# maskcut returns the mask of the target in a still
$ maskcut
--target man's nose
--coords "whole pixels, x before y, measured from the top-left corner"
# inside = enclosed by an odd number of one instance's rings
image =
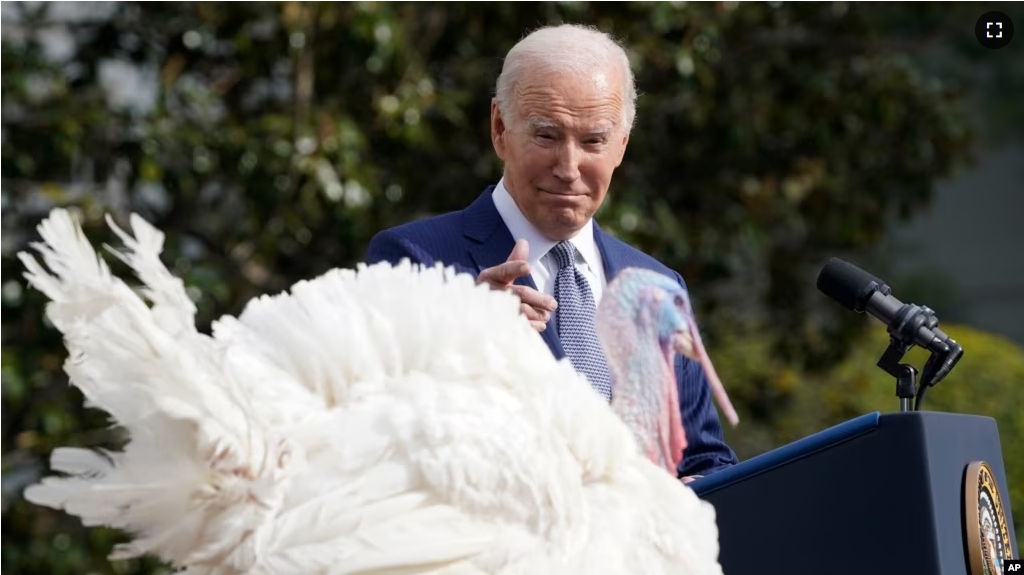
[[[575,181],[580,178],[580,173],[579,166],[582,159],[582,152],[573,142],[569,141],[558,147],[557,158],[554,174],[557,178],[563,181],[570,182]]]

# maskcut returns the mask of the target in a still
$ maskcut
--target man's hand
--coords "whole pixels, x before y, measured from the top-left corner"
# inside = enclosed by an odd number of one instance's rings
[[[527,286],[513,285],[516,279],[530,274],[530,267],[528,262],[529,252],[529,246],[527,240],[519,240],[505,263],[483,270],[477,277],[477,284],[488,283],[492,289],[505,290],[510,290],[521,299],[521,311],[538,332],[544,331],[552,313],[557,307],[556,299]]]

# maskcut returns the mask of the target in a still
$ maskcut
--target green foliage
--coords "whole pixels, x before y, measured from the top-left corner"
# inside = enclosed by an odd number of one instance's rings
[[[543,23],[590,22],[624,39],[633,59],[642,96],[630,146],[600,220],[605,227],[658,257],[688,279],[711,343],[744,335],[768,365],[747,362],[748,387],[738,390],[740,407],[765,424],[763,435],[736,439],[739,451],[763,450],[798,431],[776,411],[801,385],[800,370],[832,365],[864,323],[807,294],[816,268],[827,256],[866,249],[882,238],[887,218],[926,205],[934,182],[968,159],[971,143],[955,82],[936,82],[891,42],[880,22],[916,8],[871,9],[856,4],[670,3],[139,3],[110,3],[72,21],[54,20],[59,3],[17,3],[5,8],[2,48],[3,320],[3,569],[21,573],[150,573],[153,562],[106,563],[103,558],[118,534],[82,528],[77,520],[24,503],[19,490],[46,470],[46,455],[57,445],[116,445],[103,414],[86,409],[61,372],[64,353],[58,335],[43,322],[43,298],[26,288],[15,255],[33,240],[35,224],[56,204],[75,207],[94,241],[111,241],[101,222],[105,211],[124,225],[128,212],[138,212],[167,233],[165,262],[193,288],[202,328],[220,314],[237,313],[249,298],[359,260],[373,232],[412,219],[463,207],[501,174],[487,134],[490,95],[504,54],[525,32]],[[71,42],[65,54],[43,41],[57,34]]]

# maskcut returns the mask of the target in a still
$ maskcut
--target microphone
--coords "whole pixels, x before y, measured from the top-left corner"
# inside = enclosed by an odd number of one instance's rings
[[[837,258],[831,258],[821,270],[817,279],[817,288],[823,293],[852,311],[870,314],[887,326],[891,335],[909,344],[917,345],[930,351],[942,353],[948,352],[948,336],[936,327],[939,322],[931,309],[910,304],[905,304],[891,295],[891,288],[878,278],[850,263]]]
[[[906,346],[917,345],[935,354],[925,365],[924,380],[928,386],[934,385],[947,375],[962,356],[963,348],[937,327],[938,321],[933,310],[926,307],[903,303],[891,295],[891,288],[878,278],[854,265],[838,258],[831,258],[819,273],[816,285],[819,290],[845,307],[859,313],[867,312],[887,326],[890,336]]]

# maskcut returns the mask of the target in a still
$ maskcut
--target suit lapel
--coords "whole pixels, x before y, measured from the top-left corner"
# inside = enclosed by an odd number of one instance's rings
[[[613,242],[608,241],[609,237],[607,233],[603,232],[595,220],[593,225],[594,231],[595,242],[601,255],[606,281],[609,284],[623,268],[625,264],[624,256]]]
[[[464,234],[469,241],[469,253],[477,267],[477,273],[505,262],[515,246],[515,242],[495,206],[491,195],[495,186],[490,186],[469,206],[463,211],[463,222]],[[560,358],[565,355],[557,334],[556,324],[553,318],[541,335],[555,356]],[[537,289],[532,277],[529,275],[515,279],[514,284]]]

